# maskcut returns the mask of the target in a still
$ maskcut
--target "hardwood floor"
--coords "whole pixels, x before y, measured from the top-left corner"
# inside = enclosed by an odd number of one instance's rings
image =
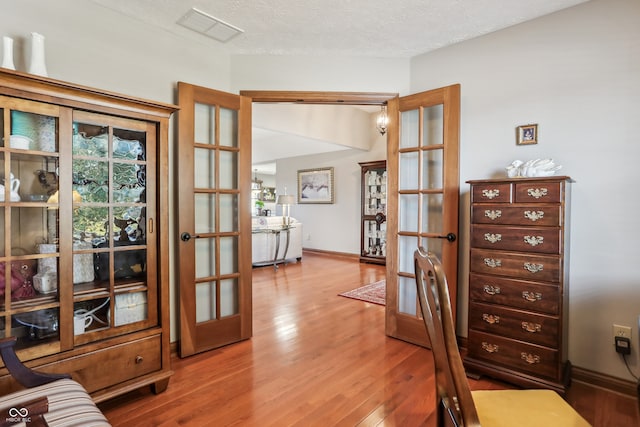
[[[98,405],[114,426],[412,426],[435,425],[433,367],[431,351],[384,336],[384,307],[342,297],[337,294],[384,278],[384,266],[360,264],[357,260],[305,253],[302,263],[283,265],[276,271],[269,266],[253,270],[254,336],[250,340],[184,359],[174,358],[172,365],[175,372],[166,391],[154,396],[147,387]],[[568,395],[569,402],[594,426],[639,426],[640,420],[636,399],[575,382]],[[472,389],[501,389],[509,385],[486,379],[470,380]]]

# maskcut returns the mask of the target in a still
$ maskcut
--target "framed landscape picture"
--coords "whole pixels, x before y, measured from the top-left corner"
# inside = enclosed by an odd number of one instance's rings
[[[326,203],[330,204],[334,203],[334,167],[298,170],[298,204],[317,204]]]

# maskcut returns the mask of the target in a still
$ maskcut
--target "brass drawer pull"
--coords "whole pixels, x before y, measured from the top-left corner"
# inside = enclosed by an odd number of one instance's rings
[[[526,322],[522,321],[521,326],[524,331],[532,333],[541,332],[541,324],[536,323]]]
[[[522,294],[523,299],[530,302],[534,302],[538,301],[542,299],[542,294],[537,292],[527,291],[523,291]]]
[[[491,344],[486,342],[482,342],[482,349],[489,353],[495,353],[499,351],[499,346],[494,344]]]
[[[489,314],[484,313],[482,317],[482,318],[486,323],[493,324],[498,324],[500,321],[500,316]]]
[[[521,359],[525,361],[526,363],[531,364],[535,364],[540,363],[540,357],[537,355],[533,355],[529,353],[522,352],[521,355]]]
[[[484,238],[491,243],[496,243],[500,241],[501,241],[502,237],[501,234],[485,233]]]
[[[547,188],[537,188],[535,189],[531,188],[527,190],[527,194],[532,197],[538,199],[547,195],[549,193],[548,192]]]
[[[501,267],[501,260],[499,259],[488,258],[484,258],[484,264],[491,268]]]
[[[492,220],[494,220],[501,217],[502,212],[500,211],[502,210],[485,210],[485,217],[487,217]]]
[[[484,198],[485,197],[489,199],[492,199],[499,196],[500,194],[500,190],[498,189],[491,189],[489,190],[485,189],[481,191]]]
[[[534,222],[544,217],[544,211],[530,211],[526,210],[528,211],[524,211],[524,217]]]
[[[138,355],[135,359],[135,363],[138,364],[142,363],[144,359],[143,358],[142,356]]]
[[[537,264],[533,263],[525,262],[523,266],[525,270],[526,270],[532,273],[537,273],[543,270],[544,267],[543,264]]]
[[[502,292],[501,291],[500,287],[498,287],[491,285],[484,285],[484,287],[483,289],[486,294],[493,295],[499,294]]]
[[[533,247],[543,244],[544,240],[544,236],[531,236],[527,235],[523,237],[524,242],[528,244]]]

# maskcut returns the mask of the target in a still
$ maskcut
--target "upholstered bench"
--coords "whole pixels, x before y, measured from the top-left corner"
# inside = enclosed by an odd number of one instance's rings
[[[0,354],[10,374],[26,389],[14,392],[4,396],[0,396],[0,426],[76,426],[80,427],[103,426],[110,426],[108,421],[97,407],[83,386],[66,375],[60,375],[40,373],[31,370],[20,362],[14,350],[16,339],[12,337],[0,340]]]

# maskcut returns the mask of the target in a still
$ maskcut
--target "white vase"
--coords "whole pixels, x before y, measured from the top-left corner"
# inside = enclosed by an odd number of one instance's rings
[[[13,39],[7,36],[3,36],[3,56],[1,68],[5,68],[15,70],[15,67],[13,57]]]
[[[45,57],[44,36],[38,33],[31,33],[32,38],[31,43],[31,59],[28,71],[29,73],[47,77],[47,73],[45,61]]]

